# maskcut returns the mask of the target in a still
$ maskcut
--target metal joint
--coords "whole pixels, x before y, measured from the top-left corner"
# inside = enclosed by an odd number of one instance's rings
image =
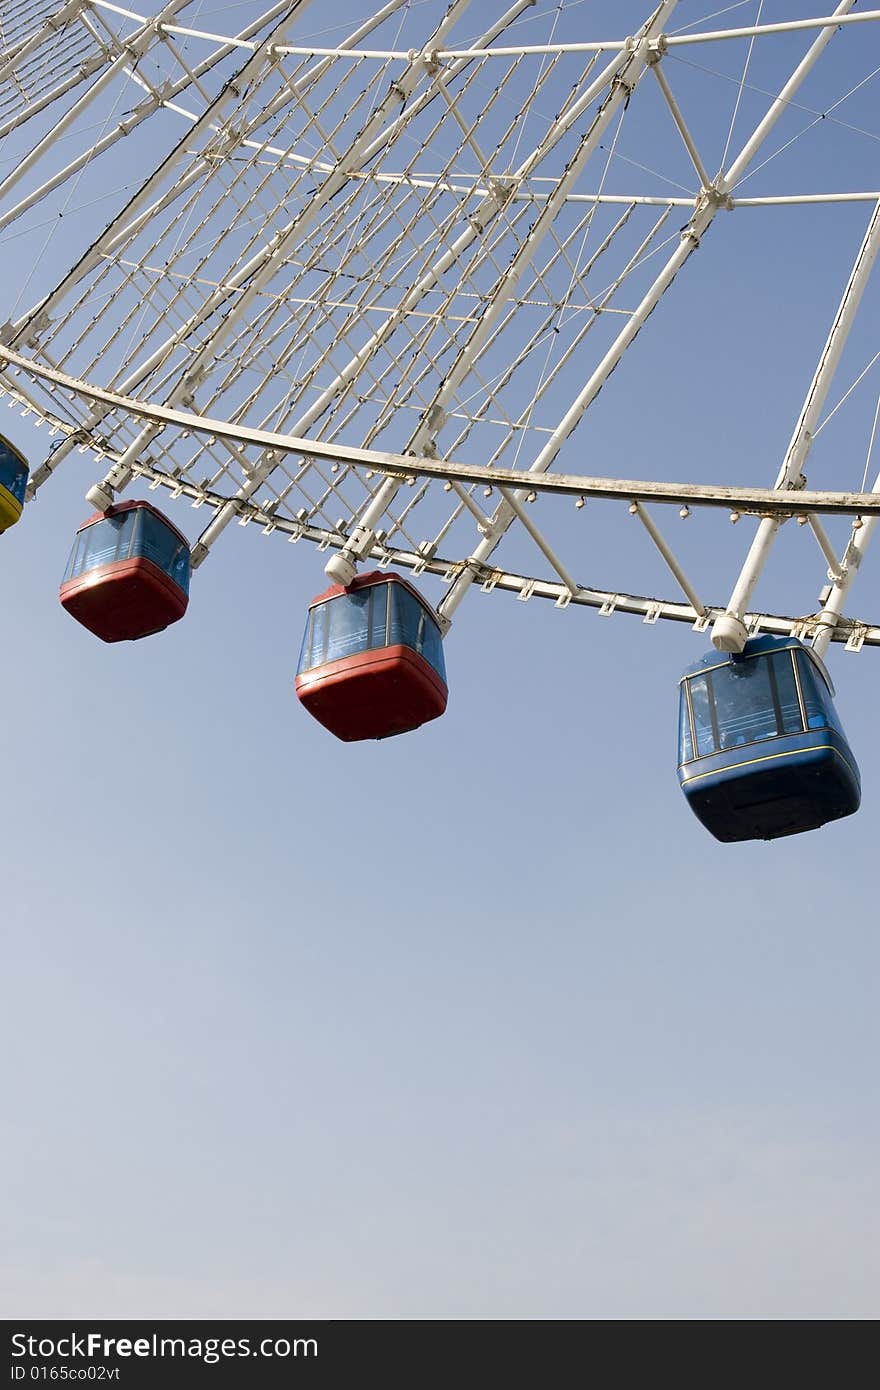
[[[705,205],[716,209],[733,210],[735,205],[733,200],[720,177],[702,191],[705,201]]]
[[[52,30],[56,31],[65,26],[76,16],[83,7],[82,0],[70,0],[67,4],[62,7],[55,16],[47,18],[46,23]]]

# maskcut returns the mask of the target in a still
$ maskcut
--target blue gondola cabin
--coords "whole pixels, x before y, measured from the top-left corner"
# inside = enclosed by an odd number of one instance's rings
[[[154,506],[142,500],[117,504],[107,511],[94,514],[79,528],[60,589],[60,601],[67,612],[101,640],[108,642],[136,640],[163,630],[183,616],[187,608],[190,576],[190,547],[185,537]]]
[[[0,435],[0,534],[15,524],[21,518],[29,472],[27,462],[15,447],[4,437]]]
[[[348,589],[336,584],[311,602],[296,680],[296,694],[309,713],[343,742],[383,738],[410,731],[444,714],[448,694],[441,631],[437,615],[410,583],[394,573],[372,572],[356,579]]]
[[[797,639],[768,636],[749,639],[742,653],[724,658],[715,650],[686,671],[680,683],[678,776],[683,792],[699,820],[718,839],[726,842],[774,838],[807,831],[855,812],[860,805],[860,780],[857,766],[835,711],[831,681],[820,659]]]

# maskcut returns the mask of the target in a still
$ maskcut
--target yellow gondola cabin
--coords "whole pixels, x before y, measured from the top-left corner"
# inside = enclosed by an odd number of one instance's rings
[[[4,437],[0,435],[0,534],[8,529],[20,519],[23,507],[29,471],[27,462],[15,447]]]

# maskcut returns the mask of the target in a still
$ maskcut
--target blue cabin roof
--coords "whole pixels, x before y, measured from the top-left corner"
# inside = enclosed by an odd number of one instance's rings
[[[728,654],[712,650],[686,668],[681,678],[683,680],[704,670],[709,669],[737,660],[789,649],[799,649],[804,651],[819,671],[831,694],[835,693],[831,678],[824,664],[814,651],[797,638],[790,636],[784,637],[765,634],[748,639],[741,654]]]

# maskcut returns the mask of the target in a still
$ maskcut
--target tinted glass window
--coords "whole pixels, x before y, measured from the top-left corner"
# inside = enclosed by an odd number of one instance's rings
[[[779,726],[782,733],[803,732],[803,723],[794,672],[793,658],[794,652],[790,649],[772,654],[769,658],[771,682],[775,687],[774,692],[778,705]]]
[[[419,649],[424,657],[446,683],[445,659],[440,631],[436,624],[427,612],[423,612],[420,622],[420,639],[421,645]]]
[[[410,591],[400,584],[394,583],[391,587],[391,616],[389,638],[389,645],[406,645],[415,650],[418,637],[418,619],[422,609]]]
[[[727,663],[689,680],[697,743],[697,756],[730,749],[786,734],[801,732],[803,727],[790,650],[777,652]]]
[[[710,694],[707,676],[691,677],[688,682],[693,712],[696,743],[696,756],[704,756],[715,751],[716,743],[714,720],[714,709]]]
[[[353,655],[366,649],[368,645],[369,621],[372,593],[372,588],[345,593],[327,603],[329,629],[324,660],[329,662]]]
[[[64,577],[65,581],[74,578],[85,572],[129,557],[137,513],[133,510],[115,516],[106,518],[87,527],[77,536]]]
[[[833,728],[842,734],[842,728],[838,719],[831,695],[824,680],[806,651],[798,651],[796,655],[808,728]]]
[[[310,648],[315,619],[315,610],[311,610],[308,616],[302,641],[297,668],[297,674],[301,674],[310,668]]]
[[[324,664],[327,644],[329,603],[324,603],[311,610],[310,619],[306,634],[309,645],[307,652],[305,639],[300,662],[300,672]]]
[[[726,749],[772,737],[777,734],[777,721],[771,694],[768,663],[758,658],[724,665],[711,673],[711,681],[715,702],[719,747]]]
[[[169,525],[153,513],[144,508],[139,508],[136,513],[137,519],[132,554],[152,561],[187,593],[190,576],[190,549]]]
[[[369,590],[370,597],[369,628],[367,636],[368,646],[372,649],[385,646],[387,642],[387,627],[391,585],[383,583],[371,586]]]
[[[303,640],[298,667],[299,674],[328,662],[387,645],[406,645],[423,655],[445,682],[445,666],[441,634],[436,623],[418,600],[403,586],[393,582],[383,582],[333,598],[312,609]]]
[[[392,604],[389,643],[406,645],[424,657],[445,682],[446,678],[442,639],[438,626],[422,604],[403,584],[396,583],[391,586],[392,592]]]
[[[328,601],[311,609],[303,638],[298,667],[299,674],[333,660],[364,650],[368,646],[383,645],[385,636],[385,599],[384,586],[379,586],[381,592],[369,589]]]
[[[24,461],[0,438],[0,482],[19,502],[23,503],[28,476],[28,468]]]
[[[680,687],[679,714],[679,743],[678,760],[680,764],[690,761],[694,757],[689,714],[687,702],[686,683],[682,682]]]

